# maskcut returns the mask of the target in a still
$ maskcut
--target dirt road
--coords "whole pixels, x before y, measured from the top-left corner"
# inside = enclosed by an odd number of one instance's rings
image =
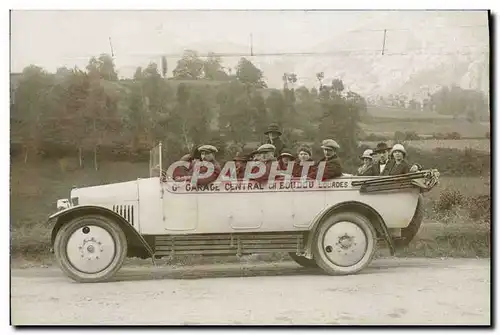
[[[36,324],[263,324],[431,324],[490,324],[490,260],[462,259],[380,259],[374,261],[370,268],[355,276],[337,277],[326,276],[319,271],[303,269],[292,263],[266,264],[239,264],[196,266],[180,268],[126,267],[117,275],[115,282],[92,284],[78,284],[68,279],[56,268],[12,269],[12,321],[13,325]]]

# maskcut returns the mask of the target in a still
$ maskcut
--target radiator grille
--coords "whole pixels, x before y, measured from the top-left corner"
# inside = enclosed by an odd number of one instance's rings
[[[113,207],[113,211],[117,213],[127,220],[128,222],[134,226],[134,206],[132,205],[114,205]]]

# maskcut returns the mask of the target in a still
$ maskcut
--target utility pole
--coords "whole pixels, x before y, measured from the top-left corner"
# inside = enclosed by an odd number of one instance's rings
[[[109,41],[111,53],[112,57],[114,57],[114,53],[112,44],[111,37],[109,37]]]
[[[251,32],[250,37],[250,55],[253,56],[253,35]]]
[[[387,30],[385,28],[384,31],[383,44],[382,51],[382,55],[384,55],[386,40],[386,34]]]

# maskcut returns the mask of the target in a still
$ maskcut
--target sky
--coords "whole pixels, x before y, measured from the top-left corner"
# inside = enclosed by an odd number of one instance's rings
[[[365,11],[350,12],[258,11],[113,11],[97,10],[93,11],[16,11],[11,12],[11,72],[20,72],[25,67],[33,63],[52,72],[61,66],[84,68],[90,57],[110,52],[110,37],[112,44],[119,76],[131,76],[137,66],[146,66],[149,61],[159,62],[161,55],[167,53],[181,54],[184,49],[192,48],[202,52],[245,52],[250,50],[250,33],[253,39],[254,52],[304,52],[333,47],[332,37],[340,33],[355,38],[356,34],[370,34],[365,30],[376,29],[418,29],[414,23],[432,20],[432,25],[450,24],[450,16],[458,24],[476,25],[487,24],[485,12],[429,12]],[[378,34],[370,47],[380,47],[381,40]],[[169,61],[169,73],[175,67],[176,57]],[[344,33],[353,30],[363,30],[359,32]],[[237,58],[227,61],[236,63]]]

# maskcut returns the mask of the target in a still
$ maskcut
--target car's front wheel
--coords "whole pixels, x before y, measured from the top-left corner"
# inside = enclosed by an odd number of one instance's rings
[[[106,217],[98,215],[86,215],[76,218],[61,227],[56,236],[54,243],[54,249],[55,255],[60,267],[65,274],[74,280],[80,282],[96,282],[105,281],[111,278],[121,267],[127,255],[127,242],[126,235],[116,222]]]
[[[357,273],[369,265],[375,253],[377,242],[376,231],[367,218],[357,213],[349,212],[341,212],[332,215],[323,222],[320,225],[316,230],[313,242],[313,254],[318,266],[330,275],[345,275]]]

